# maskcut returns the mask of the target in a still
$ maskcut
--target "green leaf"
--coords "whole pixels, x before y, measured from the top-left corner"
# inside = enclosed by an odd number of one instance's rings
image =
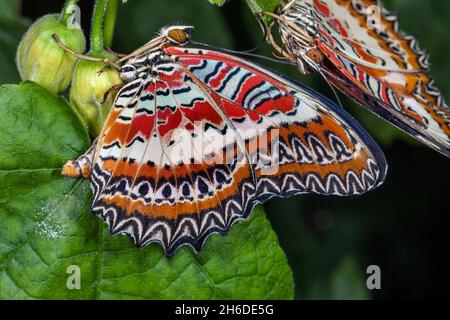
[[[281,0],[246,0],[246,2],[249,7],[254,14],[258,14],[264,12],[273,12],[280,6],[281,2]],[[263,20],[267,26],[269,24],[272,19],[272,18],[267,16],[263,16]]]
[[[275,9],[281,4],[281,0],[246,0],[247,3],[253,13],[258,13],[267,11],[270,12],[274,12]]]
[[[151,245],[143,249],[134,248],[129,238],[122,236],[112,237],[101,220],[90,213],[91,196],[87,182],[60,176],[61,166],[69,159],[74,159],[89,146],[88,135],[80,120],[64,99],[31,82],[25,82],[18,85],[5,85],[0,87],[0,187],[2,194],[0,201],[0,286],[0,299],[117,299],[121,298],[152,299],[288,299],[293,297],[293,278],[285,256],[261,207],[256,208],[248,221],[236,222],[228,236],[214,235],[209,238],[200,254],[196,254],[189,248],[181,248],[172,258],[165,258],[160,245]],[[68,266],[78,266],[81,273],[81,289],[67,289]]]
[[[209,2],[216,5],[221,6],[227,1],[225,0],[209,0]]]

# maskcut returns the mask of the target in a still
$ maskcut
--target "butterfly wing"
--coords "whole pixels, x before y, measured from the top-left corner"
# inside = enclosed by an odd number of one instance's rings
[[[378,69],[413,71],[424,71],[429,69],[428,56],[418,46],[415,38],[400,31],[397,16],[383,8],[380,1],[374,0],[348,0],[344,1],[330,0],[308,0],[304,2],[309,4],[309,10],[318,24],[320,42],[345,57],[349,60]],[[295,2],[301,7],[303,1]]]
[[[392,87],[392,81],[381,81],[365,68],[358,65],[324,48],[333,65],[325,64],[322,71],[330,82],[339,88],[341,83],[350,83],[351,89],[342,91],[376,114],[382,117],[427,145],[444,155],[450,158],[450,111],[445,107],[437,107],[425,98],[427,90],[430,90],[431,86],[425,86],[423,82],[416,82],[416,86],[411,93],[400,92]],[[398,80],[403,78],[404,74],[399,74]]]
[[[350,91],[350,96],[361,103],[357,96],[365,95],[368,99],[374,101],[377,106],[362,104],[439,152],[450,157],[450,110],[446,105],[441,92],[434,86],[434,82],[427,74],[429,67],[427,55],[419,48],[415,38],[400,31],[397,17],[377,4],[376,0],[351,0],[347,1],[325,0],[312,0],[308,1],[297,1],[291,10],[308,10],[314,17],[319,29],[316,44],[334,66],[323,71],[328,77],[330,72],[335,74],[329,80],[339,87],[334,78],[342,78],[357,88]]]
[[[347,113],[313,91],[284,79],[262,68],[226,54],[202,50],[170,47],[164,50],[171,60],[156,67],[157,77],[128,84],[119,94],[98,142],[91,179],[94,190],[93,211],[106,220],[113,234],[122,233],[130,235],[139,247],[155,241],[161,243],[169,256],[180,246],[187,244],[199,251],[205,239],[213,232],[225,233],[234,221],[247,218],[255,204],[264,202],[275,196],[284,197],[302,193],[314,193],[346,196],[361,194],[383,183],[387,167],[383,153],[372,139]]]

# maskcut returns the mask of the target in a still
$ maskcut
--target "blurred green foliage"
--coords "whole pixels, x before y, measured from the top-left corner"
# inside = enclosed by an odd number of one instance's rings
[[[265,207],[294,271],[297,298],[401,298],[448,297],[450,258],[447,246],[450,242],[450,235],[447,230],[450,223],[449,215],[448,184],[450,173],[448,159],[416,143],[398,130],[344,98],[344,105],[367,129],[384,148],[390,167],[387,182],[379,189],[362,197],[341,199],[336,197],[300,196],[285,200],[276,199],[269,202]],[[129,52],[152,38],[161,26],[178,22],[196,25],[195,40],[236,50],[249,49],[261,40],[261,31],[244,0],[230,0],[222,6],[211,5],[208,0],[130,0],[120,7],[113,49],[120,52]],[[450,50],[450,0],[385,0],[385,6],[399,14],[401,29],[418,36],[420,46],[431,54],[432,72],[439,88],[445,93],[450,94],[450,60],[447,55]],[[19,1],[0,0],[0,83],[17,82],[18,78],[14,63],[14,50],[28,22],[17,15]],[[301,81],[327,96],[334,98],[327,85],[318,75],[302,76],[294,68],[258,60],[258,62]],[[24,0],[24,16],[34,19],[45,13],[59,11],[60,1],[46,0],[36,2]],[[368,291],[365,287],[365,269],[372,264],[380,265],[382,272],[382,291]],[[258,53],[271,57],[272,49],[264,44]],[[83,20],[87,27],[90,15],[83,12]],[[93,1],[82,1],[83,8],[89,8]]]
[[[29,24],[28,20],[21,17],[20,13],[19,0],[0,0],[0,77],[0,83],[13,83],[20,80],[18,71],[17,71],[15,63],[15,57],[16,49],[23,34],[26,30],[27,25]]]

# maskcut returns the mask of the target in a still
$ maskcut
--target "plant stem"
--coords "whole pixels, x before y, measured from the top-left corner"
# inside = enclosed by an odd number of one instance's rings
[[[96,2],[92,18],[91,28],[90,43],[90,53],[95,56],[103,57],[104,53],[103,38],[103,19],[105,11],[106,6],[108,2],[107,0],[96,0]]]
[[[67,25],[68,21],[72,16],[74,13],[73,7],[77,4],[79,0],[67,0],[62,10],[60,20],[62,24]]]
[[[113,36],[115,28],[116,21],[117,15],[118,10],[119,0],[109,0],[106,11],[104,25],[104,45],[109,48],[111,48],[113,40]]]

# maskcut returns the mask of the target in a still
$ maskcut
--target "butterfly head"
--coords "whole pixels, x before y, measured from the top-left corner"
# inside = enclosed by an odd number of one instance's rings
[[[194,26],[174,25],[174,26],[164,27],[161,29],[160,34],[166,38],[169,43],[182,46],[188,44],[192,33],[194,29]]]
[[[138,78],[138,72],[136,67],[132,64],[126,64],[120,68],[120,75],[121,79],[125,82],[129,82]]]
[[[138,78],[143,78],[147,76],[149,68],[148,63],[152,64],[159,59],[161,59],[162,52],[160,49],[161,44],[184,46],[189,44],[191,35],[194,29],[194,26],[176,25],[164,27],[160,30],[160,36],[155,39],[157,43],[152,43],[151,47],[144,46],[145,51],[141,51],[136,55],[130,55],[131,57],[126,64],[120,68],[120,77],[125,82],[130,82]],[[137,51],[142,50],[141,49],[135,50]]]

